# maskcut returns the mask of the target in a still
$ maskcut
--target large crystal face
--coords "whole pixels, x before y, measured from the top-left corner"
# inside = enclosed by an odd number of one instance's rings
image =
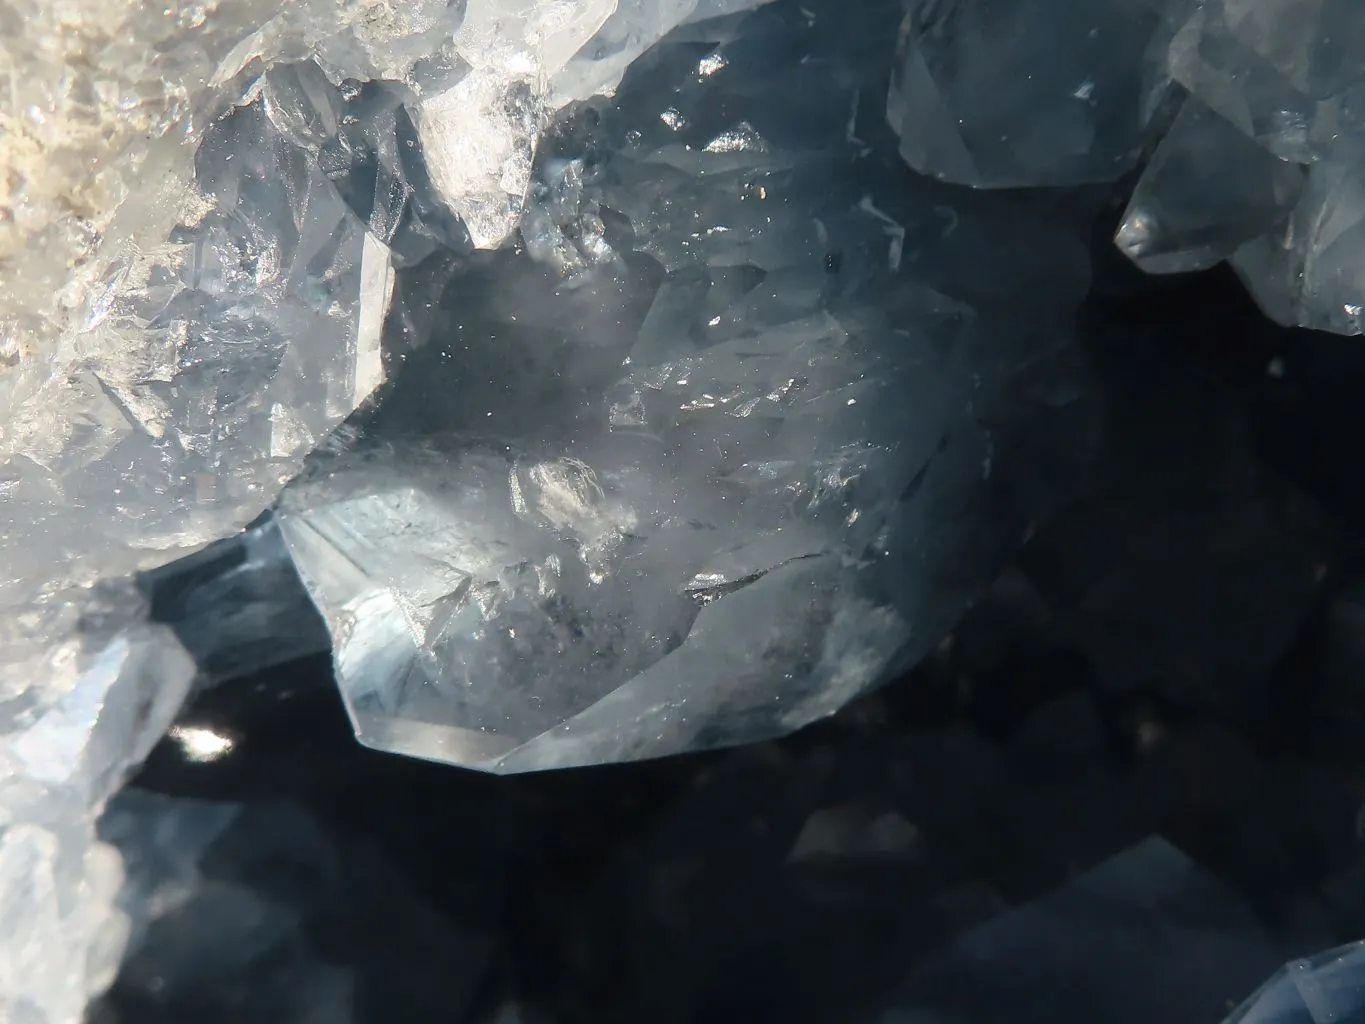
[[[520,247],[429,263],[399,277],[385,355],[400,371],[378,405],[326,444],[280,502],[281,531],[332,632],[338,679],[362,742],[418,756],[504,772],[655,756],[778,735],[825,715],[918,659],[937,643],[1053,493],[1054,476],[1085,452],[1088,421],[1073,372],[1069,316],[1086,283],[1084,251],[1059,214],[981,195],[971,203],[907,174],[876,111],[876,51],[896,22],[895,5],[877,4],[853,25],[830,10],[782,5],[745,18],[692,26],[633,67],[614,99],[569,110],[544,145]]]
[[[900,30],[896,67],[887,107],[888,120],[901,137],[901,152],[913,168],[942,179],[982,187],[1051,186],[1115,180],[1135,165],[1154,114],[1159,111],[1167,83],[1148,74],[1147,51],[1162,24],[1158,0],[1124,0],[1055,4],[1029,0],[989,0],[978,4],[943,0],[912,0]]]
[[[1150,273],[1188,272],[1229,259],[1265,312],[1282,323],[1358,335],[1365,288],[1359,168],[1365,148],[1365,63],[1360,56],[1365,34],[1365,8],[1345,0],[1117,0],[1052,7],[1027,0],[995,0],[981,4],[916,0],[905,18],[887,110],[906,160],[917,169],[945,180],[983,187],[1047,186],[1115,180],[1150,157],[1115,240],[1121,249]]]
[[[1162,144],[1135,194],[1119,233],[1119,245],[1149,269],[1178,272],[1228,258],[1264,310],[1278,321],[1349,334],[1361,333],[1359,307],[1365,296],[1365,246],[1358,170],[1364,135],[1361,82],[1365,75],[1358,42],[1365,38],[1365,12],[1356,5],[1331,2],[1261,3],[1224,0],[1191,10],[1162,54],[1170,76],[1187,90],[1186,112]]]

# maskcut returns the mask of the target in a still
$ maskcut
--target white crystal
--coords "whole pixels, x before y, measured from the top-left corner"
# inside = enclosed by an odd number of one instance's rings
[[[0,919],[6,923],[0,942],[0,1008],[49,1024],[78,1020],[87,998],[111,983],[126,936],[113,909],[121,878],[117,855],[96,841],[92,827],[107,800],[163,734],[186,694],[195,665],[166,628],[140,624],[137,597],[128,591],[106,595],[68,593],[12,621],[0,657],[9,689],[0,716]],[[80,616],[91,622],[84,633],[76,625]],[[16,690],[15,679],[32,683]],[[49,647],[49,635],[64,638]]]

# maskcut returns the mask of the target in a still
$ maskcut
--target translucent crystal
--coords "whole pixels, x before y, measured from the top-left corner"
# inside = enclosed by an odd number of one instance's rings
[[[1324,140],[1319,138],[1318,102],[1298,91],[1275,67],[1232,32],[1225,15],[1227,4],[1221,2],[1199,6],[1172,38],[1166,59],[1172,77],[1209,107],[1270,151],[1288,160],[1311,160]],[[1293,18],[1301,18],[1305,12],[1295,11]]]
[[[385,376],[379,342],[395,269],[487,241],[459,220],[472,208],[465,192],[438,191],[420,143],[422,101],[446,94],[496,52],[528,90],[536,123],[518,121],[516,145],[529,169],[533,129],[566,93],[551,80],[604,25],[641,48],[695,9],[652,6],[615,6],[548,3],[516,17],[435,0],[306,0],[284,5],[245,0],[205,4],[20,0],[0,6],[0,57],[10,86],[0,101],[0,529],[0,698],[0,902],[0,1018],[69,1024],[113,972],[123,943],[105,912],[118,884],[117,859],[90,838],[90,823],[121,777],[163,730],[195,669],[169,629],[142,624],[140,602],[129,590],[115,616],[91,587],[159,565],[241,528],[267,507],[310,449],[370,395]],[[209,680],[324,644],[269,523],[146,584],[155,602],[173,593],[180,604],[152,609],[187,641]],[[500,180],[504,204],[518,210],[525,182]]]
[[[1274,232],[1249,241],[1230,260],[1262,308],[1279,322],[1348,334],[1362,334],[1361,310],[1365,303],[1365,190],[1358,172],[1365,154],[1365,134],[1352,145],[1341,144],[1330,154],[1308,166],[1300,200],[1285,223]]]
[[[79,368],[56,378],[16,410],[6,426],[3,472],[8,513],[0,531],[7,558],[0,584],[0,607],[32,600],[50,580],[83,584],[166,560],[175,550],[197,547],[254,517],[298,466],[309,449],[371,392],[382,376],[378,332],[390,283],[388,251],[350,211],[309,152],[280,135],[260,99],[218,120],[206,134],[196,162],[202,200],[163,246],[120,263],[78,337]]]
[[[1359,1019],[1365,1012],[1365,943],[1357,942],[1287,963],[1227,1018],[1224,1024],[1335,1024]]]
[[[82,375],[94,344],[85,332],[92,316],[98,320],[122,286],[138,287],[140,272],[157,266],[162,245],[182,214],[200,133],[228,106],[239,101],[241,87],[265,61],[319,56],[337,81],[348,76],[408,80],[418,59],[439,51],[456,13],[442,0],[394,5],[374,0],[313,0],[282,5],[249,0],[147,6],[138,0],[19,0],[0,11],[0,58],[11,84],[0,103],[5,142],[0,148],[0,424],[0,462],[39,450],[62,449],[70,442],[61,423],[42,425],[43,410],[63,394],[66,380]],[[125,337],[115,353],[126,375],[159,352],[155,340]],[[103,424],[96,395],[80,408],[91,425]],[[173,276],[177,259],[165,253]]]
[[[1196,99],[1189,98],[1153,155],[1134,193],[1116,237],[1118,246],[1143,269],[1156,273],[1179,273],[1207,269],[1228,258],[1242,245],[1284,224],[1303,190],[1304,167],[1275,156]]]
[[[549,112],[572,94],[555,78],[606,25],[644,47],[694,10],[693,6],[540,3],[514,13],[495,4],[303,2],[281,8],[243,0],[237,4],[171,6],[142,18],[139,5],[66,3],[4,9],[15,31],[0,34],[13,81],[0,158],[0,232],[0,478],[13,513],[2,527],[4,544],[23,554],[0,578],[0,606],[30,599],[41,578],[75,586],[156,564],[239,528],[268,505],[305,453],[368,395],[384,375],[377,343],[394,265],[416,263],[434,251],[501,242],[520,210],[528,183],[534,139]],[[585,77],[583,57],[571,81],[614,85],[613,73]],[[485,88],[487,104],[469,106],[460,91]],[[495,158],[494,134],[516,154]]]
[[[1063,185],[1115,180],[1135,165],[1166,83],[1151,75],[1146,55],[1163,26],[1157,5],[1146,0],[1105,0],[1099,3],[1044,3],[1037,0],[1000,0],[985,4],[914,0],[901,27],[899,49],[887,107],[889,121],[901,138],[901,153],[913,168],[944,180],[984,187]]]
[[[1168,272],[1200,267],[1228,257],[1260,305],[1279,322],[1351,334],[1361,333],[1359,311],[1365,299],[1365,250],[1359,227],[1364,206],[1357,181],[1365,146],[1365,69],[1357,42],[1365,37],[1365,8],[1336,0],[1223,0],[1197,5],[1171,4],[1176,24],[1157,66],[1193,96],[1148,166],[1117,238],[1118,246],[1149,270]]]
[[[0,645],[0,819],[0,919],[6,923],[0,946],[0,1018],[54,1023],[78,1020],[87,998],[110,983],[122,952],[124,935],[111,908],[122,878],[117,855],[94,840],[93,823],[106,801],[164,733],[183,699],[194,672],[193,662],[164,627],[144,625],[137,596],[125,589],[104,593],[71,593],[6,620],[5,642]]]
[[[887,2],[851,24],[831,5],[778,4],[748,18],[691,26],[635,64],[612,102],[573,109],[543,145],[523,249],[463,256],[400,273],[385,346],[405,363],[374,411],[348,423],[286,490],[278,514],[289,549],[332,632],[338,680],[362,742],[408,754],[504,772],[645,757],[778,735],[830,713],[934,646],[1086,449],[1087,415],[1064,327],[1085,284],[1083,249],[1057,212],[978,195],[969,203],[909,176],[895,156],[895,139],[859,104],[874,93],[875,53],[900,14]]]
[[[904,21],[887,107],[888,119],[901,137],[901,153],[912,167],[945,180],[985,187],[1051,186],[1117,179],[1137,165],[1158,136],[1170,129],[1149,160],[1115,241],[1143,269],[1158,273],[1186,272],[1230,260],[1266,313],[1283,323],[1357,335],[1365,296],[1357,178],[1365,148],[1365,6],[1345,0],[1105,0],[1099,3],[1050,5],[1024,0],[975,4],[914,0]]]

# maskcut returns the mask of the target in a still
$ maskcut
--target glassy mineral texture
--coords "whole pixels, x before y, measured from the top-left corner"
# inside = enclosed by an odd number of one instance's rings
[[[1356,942],[1287,963],[1227,1018],[1224,1024],[1328,1024],[1332,1022],[1357,1020],[1365,1010],[1365,943]]]
[[[1229,259],[1263,309],[1279,322],[1348,334],[1361,334],[1360,309],[1365,300],[1365,247],[1361,233],[1359,169],[1365,150],[1365,8],[1345,0],[1106,0],[1061,12],[1032,0],[1000,0],[978,5],[915,0],[904,19],[887,117],[901,136],[901,152],[913,167],[942,179],[983,187],[1043,186],[1118,179],[1150,156],[1115,241],[1141,267],[1155,273],[1187,272]]]
[[[89,837],[103,804],[168,724],[197,670],[208,680],[273,662],[327,642],[269,523],[181,565],[147,606],[128,578],[233,533],[266,510],[306,456],[384,380],[379,338],[396,268],[503,240],[522,214],[536,135],[557,105],[613,85],[626,64],[674,25],[733,4],[530,4],[511,13],[492,3],[299,2],[284,5],[232,0],[208,4],[22,1],[0,5],[0,61],[9,82],[0,111],[0,693],[0,1018],[54,1024],[78,1019],[87,995],[108,984],[123,944],[107,926],[119,858]],[[483,104],[442,119],[442,100],[465,83]]]
[[[392,385],[325,445],[279,503],[280,529],[332,633],[337,675],[361,741],[384,749],[501,772],[651,757],[780,735],[821,717],[916,661],[939,641],[1088,450],[1089,407],[1071,343],[1072,314],[1087,284],[1086,255],[1062,208],[940,188],[905,171],[879,111],[897,5],[874,2],[853,20],[832,4],[777,3],[752,14],[686,26],[632,65],[614,98],[570,107],[543,141],[517,245],[488,253],[458,254],[399,273],[384,344]]]
[[[0,922],[0,1020],[39,1024],[79,1019],[87,999],[111,983],[124,946],[121,925],[110,907],[122,881],[119,855],[93,835],[93,821],[124,779],[161,738],[180,706],[194,673],[194,663],[165,627],[145,625],[137,596],[126,589],[103,588],[76,601],[55,601],[7,622],[10,638],[0,649],[5,671],[0,677]],[[17,689],[9,681],[22,679],[28,684]]]
[[[993,0],[983,3],[958,3],[951,0],[911,0],[900,30],[898,50],[887,106],[888,119],[901,138],[901,153],[916,170],[949,181],[987,188],[1066,185],[1114,181],[1136,165],[1170,85],[1164,77],[1151,75],[1147,52],[1164,25],[1160,0],[1115,0],[1061,6],[1035,0]]]
[[[1348,334],[1361,334],[1359,307],[1365,296],[1365,252],[1362,244],[1358,171],[1365,132],[1361,103],[1365,68],[1359,44],[1365,37],[1365,9],[1336,2],[1262,3],[1225,0],[1195,8],[1174,35],[1165,54],[1166,67],[1204,119],[1224,122],[1206,133],[1176,132],[1161,144],[1173,160],[1216,160],[1222,169],[1222,199],[1205,198],[1207,177],[1198,173],[1141,183],[1119,234],[1127,230],[1188,231],[1189,225],[1160,207],[1163,202],[1177,206],[1196,201],[1219,220],[1231,195],[1246,205],[1243,213],[1222,226],[1212,226],[1212,244],[1227,255],[1262,308],[1278,321]],[[1245,148],[1249,138],[1260,152]]]

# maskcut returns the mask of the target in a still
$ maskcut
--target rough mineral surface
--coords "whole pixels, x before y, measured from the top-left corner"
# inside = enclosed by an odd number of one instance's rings
[[[194,672],[194,664],[167,629],[143,624],[136,594],[113,589],[76,602],[54,601],[8,624],[21,635],[0,649],[5,671],[0,676],[0,918],[5,924],[0,946],[0,1019],[26,1024],[78,1020],[88,997],[112,982],[126,937],[110,906],[122,883],[119,856],[93,836],[94,819],[125,778],[162,736],[180,706]],[[29,685],[16,689],[8,681],[22,679]],[[27,633],[37,642],[24,645]]]
[[[338,677],[362,742],[409,754],[504,772],[646,757],[779,735],[831,712],[932,649],[1056,490],[1052,478],[1086,450],[1087,419],[1071,360],[1069,318],[1086,282],[1083,250],[1061,212],[942,189],[906,173],[880,115],[878,61],[898,16],[888,2],[850,21],[832,4],[785,5],[684,29],[634,65],[614,98],[569,110],[544,146],[518,248],[449,258],[399,275],[384,355],[400,370],[375,412],[356,418],[323,448],[280,503],[281,530],[332,632]]]
[[[902,156],[917,170],[945,180],[983,187],[1050,186],[1114,180],[1135,165],[1169,85],[1162,77],[1148,75],[1147,50],[1164,24],[1159,13],[1163,0],[1101,0],[1097,3],[1050,4],[1039,0],[999,0],[989,3],[958,3],[947,0],[912,0],[900,31],[898,54],[887,107],[889,121],[901,137]]]
[[[350,2],[172,4],[0,3],[0,62],[9,85],[0,104],[0,689],[0,911],[0,1019],[57,1023],[77,1019],[88,993],[108,983],[122,944],[105,926],[118,859],[90,840],[91,822],[120,779],[164,729],[196,669],[170,631],[145,625],[140,600],[127,586],[108,596],[96,584],[155,566],[240,528],[268,506],[311,448],[368,397],[385,376],[378,339],[395,271],[433,253],[501,242],[521,214],[536,133],[554,107],[584,88],[612,85],[627,62],[681,20],[722,9],[692,4],[530,4],[512,17],[493,4]],[[210,634],[192,603],[169,615],[209,677],[269,662],[321,643],[312,611],[271,588],[272,579],[294,580],[269,529],[240,543],[241,571],[220,573],[188,596],[237,602]],[[479,82],[485,105],[449,124],[434,116],[439,99],[462,82]],[[463,163],[468,133],[508,142],[477,167]],[[269,613],[282,606],[302,616],[285,626]]]

